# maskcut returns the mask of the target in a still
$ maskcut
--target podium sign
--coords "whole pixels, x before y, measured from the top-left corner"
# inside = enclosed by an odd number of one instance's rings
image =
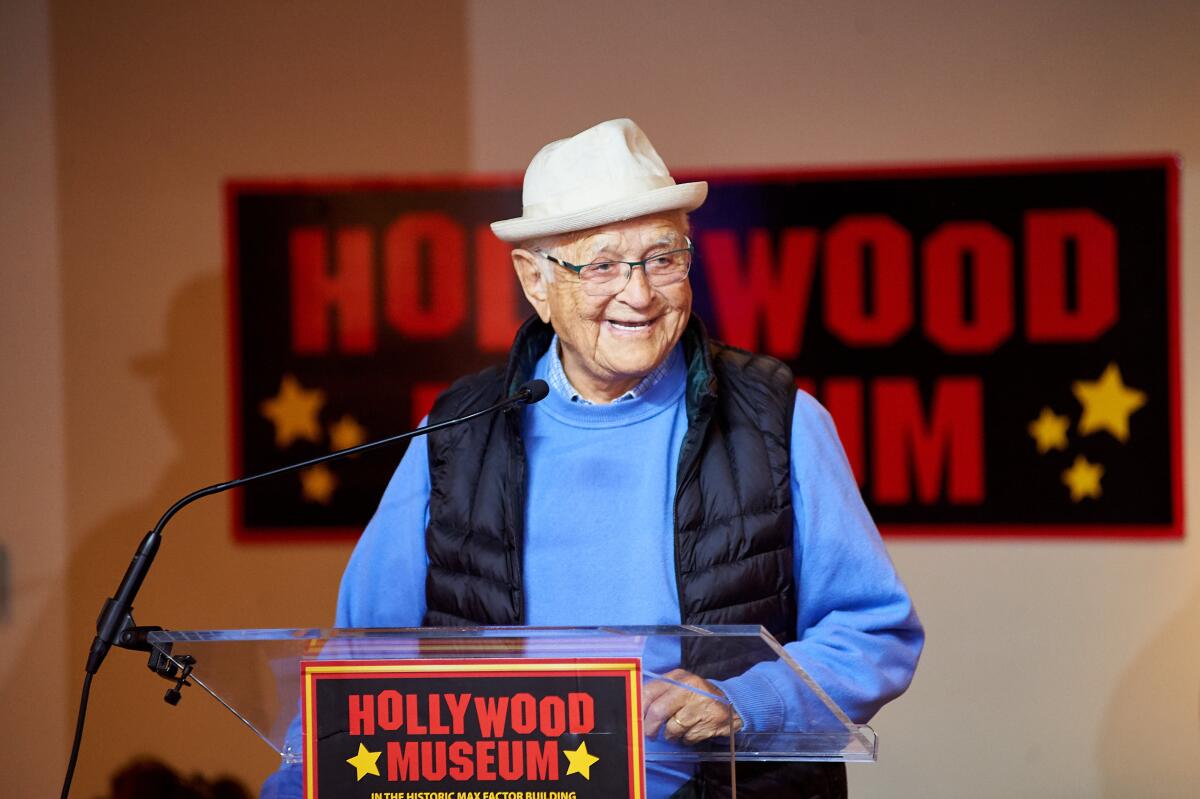
[[[435,660],[320,660],[302,662],[305,798],[312,799],[411,799],[415,797],[503,796],[507,799],[612,799],[645,797],[640,700],[641,670],[638,658],[618,659],[565,658],[471,658]]]

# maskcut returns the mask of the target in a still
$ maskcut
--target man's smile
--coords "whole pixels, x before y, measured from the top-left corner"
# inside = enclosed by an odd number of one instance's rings
[[[607,319],[605,321],[607,326],[614,332],[627,333],[635,333],[648,331],[657,323],[658,317],[650,319],[638,320],[629,320]]]

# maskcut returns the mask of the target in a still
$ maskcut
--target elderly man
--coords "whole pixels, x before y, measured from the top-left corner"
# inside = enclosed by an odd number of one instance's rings
[[[796,386],[785,364],[712,342],[691,312],[689,274],[694,255],[686,214],[705,201],[707,183],[676,184],[643,132],[631,120],[613,120],[544,147],[525,175],[522,217],[492,224],[496,236],[515,245],[511,260],[535,315],[519,331],[506,366],[461,379],[436,402],[429,421],[448,419],[491,405],[528,379],[543,378],[552,387],[548,398],[518,414],[495,416],[416,439],[403,459],[342,578],[337,626],[761,624],[788,646],[788,651],[853,719],[862,723],[910,684],[924,634],[858,493],[828,414]],[[732,730],[775,731],[799,709],[793,691],[754,671],[715,683],[680,669],[670,676],[733,703]],[[646,736],[691,743],[732,731],[724,706],[699,694],[654,684],[644,694]],[[790,764],[768,768],[755,796],[836,796],[845,794],[845,771],[839,764]],[[650,796],[718,795],[684,770],[650,773]],[[753,786],[753,775],[738,768],[740,793]]]

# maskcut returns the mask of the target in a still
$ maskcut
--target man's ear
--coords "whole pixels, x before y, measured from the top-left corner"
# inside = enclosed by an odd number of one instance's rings
[[[527,250],[515,249],[511,252],[513,265],[525,295],[539,317],[545,323],[550,323],[550,309],[548,299],[548,287],[537,260],[538,256]]]

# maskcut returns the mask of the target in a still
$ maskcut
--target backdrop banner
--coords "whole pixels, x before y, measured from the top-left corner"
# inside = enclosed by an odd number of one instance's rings
[[[831,413],[864,497],[884,534],[933,536],[1177,537],[1182,535],[1177,160],[1166,156],[1131,159],[679,176],[710,181],[708,202],[693,214],[695,310],[716,339],[781,358]],[[492,237],[487,223],[520,212],[520,178],[416,180],[232,181],[227,185],[233,462],[236,474],[256,472],[415,427],[439,392],[456,378],[503,360],[517,327],[529,312],[512,271],[508,246]],[[369,519],[402,452],[397,447],[249,486],[234,502],[236,536],[261,540],[357,535]]]

